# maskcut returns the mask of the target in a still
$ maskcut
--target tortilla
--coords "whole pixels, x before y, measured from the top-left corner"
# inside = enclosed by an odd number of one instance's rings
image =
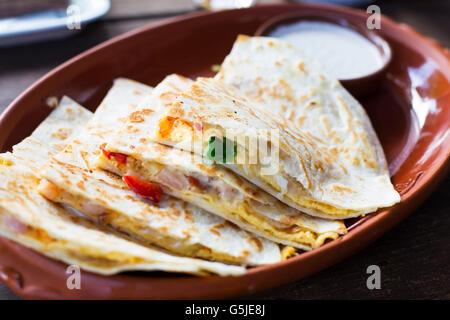
[[[77,134],[78,130],[88,122],[92,115],[90,111],[82,107],[70,98],[64,96],[61,100],[58,106],[34,131],[31,136],[26,138],[18,144],[13,147],[13,154],[9,152],[1,155],[3,159],[14,158],[14,162],[19,162],[25,165],[30,170],[37,172],[45,163],[49,157],[61,151],[69,141],[71,136]],[[34,157],[30,157],[30,154],[34,154]]]
[[[47,200],[38,194],[36,190],[40,179],[36,174],[35,166],[44,162],[70,138],[70,132],[74,133],[89,117],[91,113],[67,98],[63,98],[59,107],[33,132],[32,136],[13,148],[13,153],[0,154],[0,235],[17,242],[40,253],[71,265],[77,265],[84,270],[107,275],[125,271],[139,270],[146,271],[155,270],[173,272],[182,272],[199,275],[207,275],[213,273],[223,275],[238,275],[245,272],[245,268],[200,260],[174,256],[153,248],[141,246],[112,233],[97,228],[93,223],[70,214],[66,209]],[[31,167],[26,166],[31,163]]]
[[[268,112],[256,102],[248,99],[235,89],[218,80],[203,78],[199,78],[190,88],[178,97],[172,105],[161,113],[151,114],[147,126],[154,129],[147,139],[208,157],[211,141],[226,139],[234,144],[235,151],[230,161],[222,159],[221,163],[286,203],[308,214],[328,218],[349,218],[374,211],[380,206],[390,206],[400,198],[393,188],[388,176],[380,166],[375,166],[384,174],[364,175],[365,171],[348,166],[347,162],[339,161],[343,157],[335,147],[328,142],[316,137],[306,130],[300,130],[294,127],[292,122]],[[248,141],[258,141],[259,158],[253,163],[248,160],[251,147]],[[267,154],[261,153],[263,145],[268,150]]]
[[[146,123],[155,130],[148,139],[206,156],[211,139],[221,139],[225,137],[229,141],[235,141],[237,137],[245,137],[249,139],[257,139],[269,149],[271,157],[259,159],[255,165],[247,161],[235,163],[222,163],[236,172],[289,205],[312,215],[328,218],[344,219],[372,212],[381,207],[393,205],[399,201],[400,197],[391,184],[383,152],[369,121],[360,105],[340,86],[339,82],[319,74],[321,86],[312,85],[312,92],[316,92],[316,100],[307,102],[308,107],[320,110],[324,104],[330,107],[334,122],[328,122],[331,136],[339,132],[337,140],[332,138],[322,139],[310,132],[317,132],[320,124],[326,119],[322,113],[312,116],[310,127],[299,127],[294,122],[272,110],[270,103],[248,97],[223,81],[219,75],[215,81],[211,79],[199,79],[164,112],[156,114]],[[276,56],[292,68],[286,71],[285,79],[279,78],[275,87],[270,90],[264,87],[260,88],[261,92],[268,90],[273,93],[294,95],[294,88],[301,87],[301,82],[295,86],[287,82],[302,77],[303,71],[299,66],[313,68],[302,60],[294,60],[295,54],[284,59],[282,55]],[[245,142],[237,141],[237,158],[248,152]],[[254,65],[253,74],[269,64],[263,59],[258,59],[258,64]],[[268,40],[267,48],[275,45],[275,40]],[[243,76],[249,74],[236,67]],[[259,79],[264,79],[266,74],[262,73]],[[343,140],[341,144],[336,146],[336,141]],[[227,69],[225,64],[223,70],[224,74]],[[203,130],[194,130],[200,126]],[[287,48],[294,48],[286,43]],[[303,97],[296,97],[300,102]]]
[[[364,109],[345,89],[335,78],[326,74],[317,61],[305,55],[288,43],[278,39],[272,38],[239,36],[230,53],[225,59],[216,78],[235,88],[267,111],[277,115],[281,114],[286,121],[284,125],[316,140],[312,145],[321,146],[315,151],[326,155],[324,165],[316,162],[319,170],[323,168],[324,174],[318,175],[318,183],[312,182],[307,195],[288,187],[288,192],[279,192],[280,185],[276,183],[269,187],[267,183],[259,184],[267,190],[287,203],[299,208],[314,209],[308,213],[320,216],[328,216],[338,218],[347,218],[374,211],[378,208],[390,206],[400,201],[400,197],[392,186],[384,153],[376,134]],[[305,198],[319,203],[319,208],[303,202]],[[327,162],[332,162],[335,166],[330,166]]]
[[[145,122],[152,114],[157,114],[170,106],[180,93],[189,88],[193,81],[177,75],[170,75],[155,88],[152,95],[128,117],[128,121],[113,135],[108,136],[108,143],[104,148],[109,152],[118,153],[126,157],[126,161],[121,163],[114,158],[101,154],[97,162],[100,167],[120,175],[133,174],[146,181],[155,182],[162,186],[165,193],[194,204],[208,211],[216,214],[234,223],[244,229],[276,242],[306,250],[318,247],[324,243],[326,239],[334,239],[347,230],[342,222],[331,221],[309,216],[286,205],[233,172],[212,162],[205,163],[200,156],[174,148],[148,141],[152,127]]]
[[[117,130],[117,126],[129,114],[133,121],[139,121],[141,114],[133,111],[142,99],[146,98],[151,92],[150,87],[125,79],[117,79],[86,128],[69,144],[65,150],[54,157],[47,163],[42,172],[43,179],[39,187],[39,192],[50,200],[70,205],[99,223],[126,233],[136,240],[146,244],[155,244],[172,252],[188,256],[249,265],[262,265],[281,261],[280,248],[273,242],[260,238],[241,229],[219,217],[209,213],[191,204],[166,196],[157,204],[144,199],[135,194],[120,177],[96,168],[94,162],[101,152],[101,147],[104,141]]]

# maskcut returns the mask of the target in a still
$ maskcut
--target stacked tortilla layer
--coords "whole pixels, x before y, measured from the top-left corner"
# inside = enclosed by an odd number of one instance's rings
[[[347,232],[342,219],[363,215],[398,202],[399,198],[390,181],[383,150],[361,105],[334,79],[326,75],[318,64],[285,42],[275,39],[240,36],[216,77],[193,80],[171,74],[154,88],[128,79],[116,79],[113,86],[93,115],[68,98],[63,98],[60,105],[31,136],[15,147],[12,152],[0,155],[0,200],[1,234],[53,258],[69,263],[76,263],[86,270],[106,274],[130,270],[157,270],[198,274],[239,275],[246,271],[243,266],[258,266],[282,261],[298,249],[311,250]]]

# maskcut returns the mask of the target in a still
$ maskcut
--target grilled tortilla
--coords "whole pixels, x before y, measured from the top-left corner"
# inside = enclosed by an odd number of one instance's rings
[[[178,148],[194,152],[207,158],[211,158],[211,146],[217,141],[222,141],[223,147],[222,157],[212,157],[216,162],[226,166],[286,203],[311,215],[322,217],[343,219],[371,212],[382,206],[388,206],[397,202],[400,198],[393,188],[383,161],[376,165],[376,172],[370,175],[356,167],[350,167],[348,163],[340,160],[346,156],[328,140],[324,141],[307,130],[299,129],[290,121],[267,111],[260,103],[249,99],[232,87],[219,80],[208,78],[200,78],[178,97],[172,105],[163,111],[149,115],[147,126],[153,129],[147,139]],[[256,144],[250,141],[257,141],[257,150],[259,155],[256,160],[251,156]],[[359,132],[368,142],[370,132]],[[366,154],[375,154],[374,147],[366,150]],[[349,137],[354,135],[348,130]]]
[[[188,256],[248,265],[261,265],[281,261],[280,249],[275,243],[255,236],[241,229],[221,218],[183,201],[164,195],[159,199],[152,202],[134,193],[120,177],[94,167],[94,161],[101,152],[102,143],[117,129],[118,123],[125,121],[124,117],[130,113],[134,121],[139,121],[141,115],[133,111],[139,102],[151,93],[151,88],[131,80],[117,79],[92,119],[79,135],[75,137],[65,150],[54,157],[47,163],[42,172],[43,179],[39,187],[41,194],[53,201],[70,205],[97,222],[128,234],[135,239],[144,243],[155,244],[173,252]],[[121,158],[110,154],[115,159]]]
[[[174,256],[153,248],[141,246],[112,233],[97,228],[93,223],[70,214],[66,209],[47,200],[36,192],[40,177],[36,176],[37,168],[48,160],[50,156],[61,149],[75,132],[90,118],[91,113],[67,98],[63,98],[59,106],[30,136],[13,148],[13,153],[0,154],[0,235],[17,242],[42,254],[69,264],[76,264],[84,270],[107,275],[130,270],[181,272],[199,275],[217,274],[224,275],[238,275],[245,272],[245,268],[200,260]]]
[[[238,175],[227,169],[210,162],[205,163],[200,156],[178,149],[148,141],[147,137],[151,134],[151,128],[146,121],[151,115],[164,112],[181,92],[189,88],[193,81],[176,75],[170,75],[157,86],[150,97],[135,111],[129,115],[128,120],[116,134],[111,136],[105,148],[108,153],[120,153],[127,161],[118,162],[118,158],[110,157],[102,153],[97,163],[102,168],[120,175],[135,175],[144,180],[155,182],[162,186],[165,193],[184,200],[227,219],[247,230],[276,242],[307,250],[320,246],[329,238],[334,239],[346,232],[345,225],[340,222],[326,220],[309,216],[284,204]]]
[[[315,162],[316,169],[325,171],[317,183],[311,181],[312,189],[306,195],[292,183],[290,179],[281,183],[266,177],[266,181],[254,180],[267,190],[285,202],[295,207],[311,209],[310,214],[340,218],[346,218],[373,211],[378,208],[390,206],[401,200],[391,183],[384,153],[369,119],[362,106],[345,89],[336,79],[326,74],[317,61],[305,55],[288,43],[278,39],[272,38],[239,36],[230,53],[224,61],[216,78],[237,89],[267,111],[277,115],[281,114],[289,123],[284,125],[313,138],[320,148],[316,150],[324,155],[325,164]],[[336,164],[333,168],[328,162]]]
[[[26,138],[18,144],[13,147],[13,154],[9,152],[1,155],[6,164],[6,159],[13,158],[15,163],[19,162],[35,172],[39,170],[51,156],[56,154],[64,149],[71,137],[77,134],[80,129],[85,125],[92,116],[90,111],[82,107],[68,97],[63,97],[60,102],[58,107],[35,129],[31,136]],[[36,156],[30,157],[31,153]]]

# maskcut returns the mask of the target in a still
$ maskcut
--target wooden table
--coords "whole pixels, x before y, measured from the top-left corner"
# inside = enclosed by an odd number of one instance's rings
[[[318,274],[292,284],[254,295],[247,298],[276,299],[369,299],[373,298],[390,299],[450,298],[450,179],[448,176],[437,191],[414,213],[386,235],[358,254]],[[88,25],[85,31],[67,40],[50,42],[0,50],[0,112],[20,93],[52,68],[81,52],[103,41],[127,31],[153,22],[174,14],[180,14],[193,10],[191,0],[149,1],[143,5],[143,0],[125,1],[113,0],[112,11],[101,21]],[[446,0],[424,1],[387,0],[375,2],[381,7],[382,13],[392,17],[396,20],[409,24],[423,33],[436,39],[446,46],[450,48],[450,3]],[[381,290],[369,290],[366,286],[366,268],[373,264],[381,267]],[[13,299],[17,298],[9,289],[0,284],[0,299]]]

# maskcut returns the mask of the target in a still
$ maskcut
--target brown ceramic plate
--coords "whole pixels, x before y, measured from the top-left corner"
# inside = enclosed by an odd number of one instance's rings
[[[393,183],[403,199],[395,207],[348,222],[350,233],[317,249],[300,255],[281,263],[251,269],[242,277],[218,277],[200,278],[162,273],[132,273],[106,277],[84,272],[82,276],[82,289],[69,291],[66,287],[65,265],[4,239],[0,239],[0,279],[22,297],[30,298],[223,298],[246,294],[291,282],[330,266],[369,244],[407,216],[425,199],[447,174],[450,149],[450,52],[406,26],[383,17],[381,34],[390,44],[393,50],[393,59],[382,85],[376,93],[361,100],[368,112],[385,150],[392,174]],[[93,110],[101,100],[116,77],[125,76],[155,86],[165,75],[175,72],[189,76],[210,75],[211,65],[221,63],[239,33],[252,35],[261,24],[275,15],[307,9],[315,13],[328,12],[340,16],[365,21],[365,12],[339,7],[289,4],[263,6],[247,9],[217,12],[202,12],[169,20],[143,28],[108,41],[70,60],[49,73],[28,89],[10,105],[0,119],[0,150],[5,151],[31,133],[50,111],[45,105],[45,97],[67,95]]]

